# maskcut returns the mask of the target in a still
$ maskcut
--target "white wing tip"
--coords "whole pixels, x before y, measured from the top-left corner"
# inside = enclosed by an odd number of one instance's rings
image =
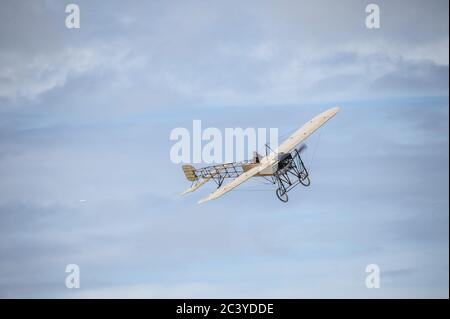
[[[338,113],[340,111],[340,107],[335,107],[329,110],[332,111],[334,112],[332,113]]]
[[[205,198],[202,199],[198,201],[198,204],[202,204],[203,203],[217,198],[218,197],[213,195],[215,194],[211,194]]]

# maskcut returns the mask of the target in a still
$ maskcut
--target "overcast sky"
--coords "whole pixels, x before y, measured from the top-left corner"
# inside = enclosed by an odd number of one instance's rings
[[[448,1],[377,1],[381,11],[381,29],[367,29],[365,23],[367,1],[108,1],[74,1],[81,9],[81,29],[66,29],[65,1],[10,1],[0,3],[0,297],[64,297],[174,297],[401,298],[431,297],[448,298],[449,294],[449,170],[449,66]],[[193,119],[201,119],[203,127],[277,127],[281,135],[292,132],[319,112],[338,105],[342,111],[309,140],[305,160],[311,174],[311,188],[294,188],[286,205],[277,200],[273,187],[254,182],[217,200],[200,206],[196,202],[214,190],[213,184],[183,198],[178,194],[190,186],[179,165],[170,162],[170,131],[177,127],[191,128]],[[365,288],[365,266],[374,263],[381,268],[381,289]],[[81,289],[65,288],[66,264],[79,264],[81,272]]]

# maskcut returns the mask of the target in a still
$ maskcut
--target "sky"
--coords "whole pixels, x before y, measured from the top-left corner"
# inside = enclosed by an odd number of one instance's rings
[[[448,1],[376,1],[380,8],[380,29],[368,29],[365,24],[367,1],[108,1],[71,1],[80,7],[80,29],[66,29],[66,2],[46,0],[0,2],[0,298],[449,298],[449,31]],[[337,105],[342,111],[309,139],[304,159],[311,176],[311,186],[293,188],[285,205],[276,198],[274,188],[255,180],[215,201],[200,205],[196,202],[214,190],[211,184],[190,195],[181,197],[180,193],[190,186],[179,165],[170,161],[170,132],[176,127],[192,128],[192,121],[200,118],[203,127],[277,127],[281,135],[288,134],[319,113]],[[67,264],[77,264],[80,269],[80,288],[68,289],[65,285]],[[380,267],[380,289],[368,289],[365,283],[369,263]]]

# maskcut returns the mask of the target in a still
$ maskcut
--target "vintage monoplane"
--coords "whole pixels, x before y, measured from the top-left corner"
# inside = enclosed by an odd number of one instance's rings
[[[198,202],[201,203],[217,198],[232,190],[244,182],[253,177],[263,177],[270,180],[273,184],[277,185],[276,194],[279,199],[284,202],[288,202],[288,197],[287,193],[293,188],[299,184],[306,186],[310,185],[309,175],[301,157],[301,152],[307,147],[303,143],[308,137],[339,112],[339,107],[334,107],[318,115],[304,125],[290,136],[276,149],[272,150],[266,144],[266,156],[262,157],[256,153],[252,160],[215,165],[196,169],[191,165],[183,165],[182,168],[187,179],[193,183],[191,187],[181,194],[193,192],[212,179],[217,185],[217,189],[207,197]],[[230,182],[223,185],[224,180],[228,178],[235,178]]]

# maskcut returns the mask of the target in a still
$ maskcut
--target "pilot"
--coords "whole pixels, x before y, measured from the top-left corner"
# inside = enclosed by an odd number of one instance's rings
[[[260,154],[259,156],[258,152],[254,151],[256,152],[253,152],[253,163],[260,163]]]

